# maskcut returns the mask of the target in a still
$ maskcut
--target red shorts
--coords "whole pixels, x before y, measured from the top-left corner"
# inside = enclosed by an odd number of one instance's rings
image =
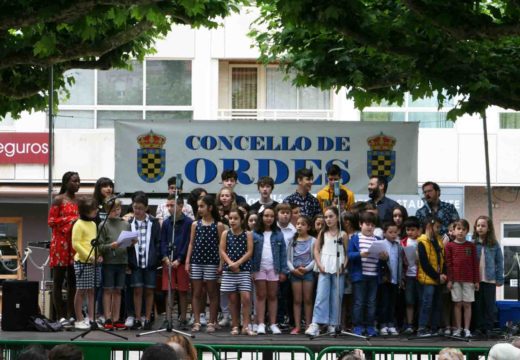
[[[176,268],[171,267],[171,285],[172,289],[179,291],[184,292],[188,291],[190,283],[189,274],[186,272],[184,264],[182,264]],[[168,288],[168,267],[163,265],[162,280],[162,290],[167,292]]]

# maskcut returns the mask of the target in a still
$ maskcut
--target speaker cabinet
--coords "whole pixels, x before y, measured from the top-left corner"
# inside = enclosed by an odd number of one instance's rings
[[[5,331],[22,331],[27,330],[28,321],[30,316],[37,315],[39,311],[38,304],[38,282],[32,281],[5,280],[2,285],[3,298],[2,315],[2,321],[1,328]]]

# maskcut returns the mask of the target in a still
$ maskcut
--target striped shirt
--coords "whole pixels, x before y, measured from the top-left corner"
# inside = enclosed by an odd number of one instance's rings
[[[379,259],[371,257],[361,257],[362,265],[362,272],[363,276],[378,276],[377,267]],[[359,245],[360,253],[367,252],[373,242],[377,240],[375,236],[366,236],[359,232]]]

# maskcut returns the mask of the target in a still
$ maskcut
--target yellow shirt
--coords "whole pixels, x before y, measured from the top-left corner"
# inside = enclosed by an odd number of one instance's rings
[[[80,262],[93,262],[94,258],[93,252],[90,257],[91,258],[87,258],[92,248],[91,241],[96,238],[97,230],[96,225],[94,221],[86,221],[79,219],[74,225],[72,231],[72,246],[76,252],[73,260]]]
[[[317,197],[323,212],[326,207],[331,205],[334,198],[334,190],[330,188],[329,184],[328,184],[317,193]],[[342,189],[347,192],[348,197],[345,209],[349,210],[354,203],[355,201],[354,193],[344,185],[340,185],[340,189]]]

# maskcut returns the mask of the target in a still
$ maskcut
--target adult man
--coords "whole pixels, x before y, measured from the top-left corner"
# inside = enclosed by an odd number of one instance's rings
[[[431,214],[435,216],[441,220],[441,227],[439,232],[443,237],[448,231],[448,226],[453,222],[459,220],[459,215],[454,205],[446,202],[440,201],[440,189],[439,184],[429,181],[422,184],[423,198],[425,204],[416,213],[416,217],[423,223],[427,216]]]
[[[311,218],[321,213],[321,209],[318,201],[310,192],[312,186],[313,180],[313,174],[311,169],[301,168],[296,171],[296,179],[298,184],[297,187],[296,192],[290,195],[283,200],[284,203],[295,204],[299,206],[301,215],[305,215]]]
[[[340,181],[341,177],[341,171],[338,165],[332,164],[327,170],[328,184],[322,189],[317,193],[317,197],[323,212],[327,206],[333,205],[333,201],[335,200],[334,187],[334,182]],[[347,200],[346,204],[345,209],[349,209],[355,201],[354,193],[344,185],[340,184],[340,190],[344,190],[347,195]]]
[[[386,197],[388,186],[388,182],[385,176],[373,176],[369,179],[368,188],[368,194],[370,199],[369,201],[377,207],[378,212],[378,216],[381,223],[388,222],[392,222],[392,211],[398,204],[397,202],[391,199]]]

